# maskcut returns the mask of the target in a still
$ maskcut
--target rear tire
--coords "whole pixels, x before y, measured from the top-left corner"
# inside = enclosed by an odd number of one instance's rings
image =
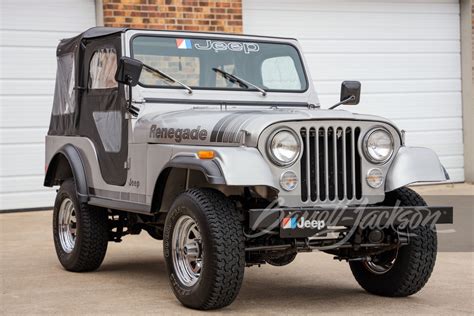
[[[108,220],[107,211],[104,209],[92,207],[84,203],[80,203],[77,197],[76,192],[75,183],[71,178],[62,183],[56,197],[53,215],[53,233],[55,248],[59,261],[66,270],[76,272],[92,271],[97,269],[101,265],[106,253],[108,242]]]
[[[354,261],[350,262],[350,267],[353,274],[360,286],[370,293],[383,296],[394,297],[405,297],[416,293],[424,287],[428,280],[433,270],[435,264],[437,251],[437,237],[434,228],[424,226],[420,226],[410,232],[409,244],[401,247],[396,251],[389,251],[378,256],[379,261],[367,262]],[[420,195],[408,188],[400,188],[387,194],[384,205],[389,206],[394,206],[397,200],[400,202],[400,206],[426,206],[426,203]]]
[[[167,216],[164,229],[164,253],[167,270],[172,288],[179,301],[185,306],[196,309],[207,310],[225,307],[234,301],[240,289],[244,274],[245,260],[244,235],[239,215],[233,203],[220,192],[209,189],[190,189],[177,197]]]

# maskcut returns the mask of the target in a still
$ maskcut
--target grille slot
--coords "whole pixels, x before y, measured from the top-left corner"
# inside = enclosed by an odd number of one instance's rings
[[[334,126],[316,127],[311,126],[301,128],[300,132],[303,142],[303,149],[301,161],[301,198],[303,202],[334,202],[346,200],[358,200],[362,198],[361,172],[361,158],[357,149],[357,145],[360,134],[360,127],[354,127]]]

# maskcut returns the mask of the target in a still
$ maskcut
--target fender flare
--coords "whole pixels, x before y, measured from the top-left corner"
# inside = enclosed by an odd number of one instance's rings
[[[193,155],[178,155],[173,158],[165,165],[164,169],[173,168],[179,168],[195,170],[201,171],[205,176],[207,180],[210,184],[226,184],[225,178],[221,169],[219,165],[215,160],[211,160],[199,159]]]
[[[59,149],[54,155],[47,167],[44,183],[44,186],[51,187],[56,184],[55,181],[55,175],[58,165],[60,157],[61,156],[65,157],[70,166],[75,183],[78,199],[82,202],[88,202],[89,198],[87,180],[83,160],[79,151],[76,147],[71,144],[66,144]]]
[[[398,151],[391,165],[386,177],[385,186],[385,191],[388,192],[412,183],[421,182],[442,182],[450,179],[446,170],[440,161],[436,153],[432,150],[428,148],[418,147],[409,147],[403,146]]]

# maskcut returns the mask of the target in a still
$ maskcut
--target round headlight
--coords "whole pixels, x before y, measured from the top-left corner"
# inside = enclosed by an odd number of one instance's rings
[[[383,163],[389,160],[393,153],[394,147],[394,142],[391,134],[387,130],[380,128],[375,128],[366,134],[364,148],[367,159],[375,163]]]
[[[268,144],[268,150],[270,157],[275,164],[282,166],[286,166],[290,165],[296,161],[300,153],[301,146],[300,141],[298,137],[292,130],[287,129],[283,129],[275,132],[270,136]]]

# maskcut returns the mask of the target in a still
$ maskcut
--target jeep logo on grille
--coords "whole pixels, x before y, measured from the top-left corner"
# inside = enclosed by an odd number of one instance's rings
[[[289,216],[282,219],[281,225],[282,229],[294,229],[298,228],[302,229],[306,228],[311,229],[316,229],[321,230],[326,227],[325,226],[325,221],[323,220],[314,220],[316,219],[309,220],[305,220],[303,216],[298,219],[299,218]]]

